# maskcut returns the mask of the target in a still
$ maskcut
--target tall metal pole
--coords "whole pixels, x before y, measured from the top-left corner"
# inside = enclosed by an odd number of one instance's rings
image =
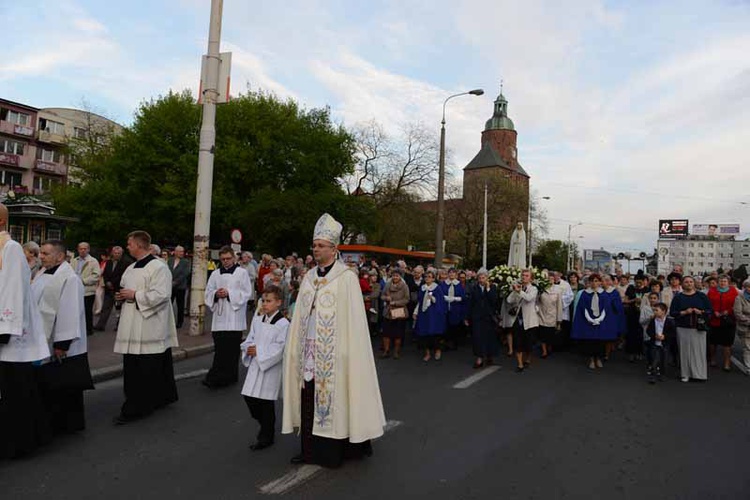
[[[444,238],[445,210],[445,202],[444,198],[445,186],[445,111],[447,102],[452,98],[464,95],[471,95],[480,96],[484,94],[483,89],[476,89],[452,95],[445,99],[443,106],[441,125],[439,163],[437,211],[437,216],[435,250],[435,256],[434,265],[439,269],[442,265],[444,254],[443,242]]]
[[[443,117],[441,123],[439,163],[438,191],[437,208],[437,222],[435,248],[435,259],[434,264],[436,268],[441,268],[443,259],[443,244],[444,234],[445,212],[444,192],[445,172],[445,102],[443,108]]]
[[[567,249],[566,268],[566,272],[569,272],[571,269],[571,261],[570,263],[571,255],[571,236],[572,226],[570,223],[568,227]]]
[[[487,269],[487,249],[488,227],[488,187],[485,181],[484,190],[484,215],[483,242],[483,265],[484,269]]]
[[[528,268],[532,268],[533,243],[532,230],[532,202],[531,193],[530,191],[529,198],[528,225]]]
[[[203,92],[203,113],[200,134],[194,229],[191,293],[190,298],[190,335],[202,335],[205,315],[204,295],[207,279],[207,263],[210,226],[215,137],[216,101],[218,97],[218,83],[220,60],[220,40],[223,5],[223,0],[211,0],[211,6],[206,73]]]

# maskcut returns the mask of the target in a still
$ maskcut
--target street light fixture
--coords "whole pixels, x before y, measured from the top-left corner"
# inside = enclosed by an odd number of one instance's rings
[[[572,266],[571,259],[571,232],[573,228],[583,225],[583,224],[584,223],[581,222],[574,224],[569,224],[568,231],[568,237],[567,260],[567,264],[568,270],[571,270]]]
[[[529,201],[528,227],[528,267],[531,268],[532,266],[533,244],[532,233],[532,211],[531,198]],[[549,200],[552,198],[549,196],[543,196],[540,200]]]
[[[445,185],[445,111],[447,102],[452,98],[464,95],[469,95],[480,96],[484,94],[484,89],[474,89],[469,91],[452,95],[445,99],[443,106],[441,126],[439,164],[438,194],[437,207],[437,221],[436,234],[435,257],[435,266],[439,268],[442,264],[444,253],[443,245],[445,216],[445,201],[444,199]]]

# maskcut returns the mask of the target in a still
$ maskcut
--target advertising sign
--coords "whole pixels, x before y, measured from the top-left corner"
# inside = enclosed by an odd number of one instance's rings
[[[670,219],[666,220],[662,219],[659,222],[659,238],[665,238],[681,236],[688,236],[688,219]]]
[[[692,229],[692,235],[713,236],[721,236],[738,235],[740,232],[740,224],[693,224]]]

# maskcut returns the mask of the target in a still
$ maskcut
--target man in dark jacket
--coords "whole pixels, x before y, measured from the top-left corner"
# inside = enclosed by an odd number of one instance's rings
[[[185,257],[185,249],[179,245],[175,247],[172,258],[169,259],[168,266],[172,274],[172,300],[177,300],[177,307],[176,328],[182,328],[185,315],[185,301],[189,278],[191,271],[191,264]]]
[[[94,330],[105,331],[112,309],[115,304],[115,295],[120,289],[120,281],[123,273],[130,263],[123,255],[123,250],[121,246],[116,246],[111,249],[110,256],[105,265],[102,275],[104,286],[104,294],[102,306],[96,325],[94,326]]]

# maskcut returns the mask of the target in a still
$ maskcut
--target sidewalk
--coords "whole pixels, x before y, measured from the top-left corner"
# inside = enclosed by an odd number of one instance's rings
[[[88,338],[88,355],[92,376],[96,383],[122,376],[122,355],[113,352],[116,335],[116,322],[113,314],[106,332],[95,331],[93,335]],[[179,347],[172,349],[173,361],[179,361],[213,352],[214,348],[211,333],[211,317],[209,311],[204,322],[204,333],[199,336],[189,336],[189,318],[186,317],[183,327],[178,330],[178,339]]]

